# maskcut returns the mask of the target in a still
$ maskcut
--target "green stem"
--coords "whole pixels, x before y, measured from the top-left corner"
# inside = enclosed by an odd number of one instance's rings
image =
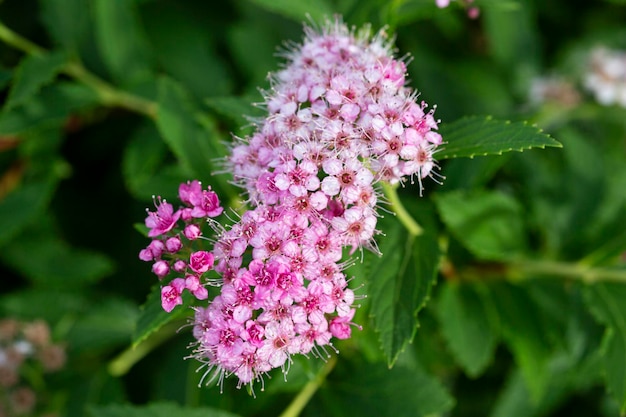
[[[151,118],[156,118],[157,107],[156,103],[138,96],[117,89],[110,84],[86,70],[80,62],[73,60],[66,64],[62,70],[62,72],[89,87],[97,93],[105,106],[114,107],[120,107],[135,112],[139,113]],[[0,21],[0,40],[6,44],[31,55],[42,55],[48,52],[46,50],[15,33]]]
[[[383,190],[391,205],[392,210],[400,221],[412,236],[417,236],[423,233],[423,229],[407,211],[401,201],[396,190],[397,187],[391,185],[383,182],[382,185]]]
[[[36,55],[45,53],[46,51],[42,48],[17,34],[0,22],[0,40],[1,40],[8,45],[32,55]]]
[[[175,321],[164,326],[145,340],[136,346],[132,345],[120,354],[109,363],[108,368],[109,373],[114,376],[120,376],[124,375],[138,362],[159,346],[177,334],[177,330],[181,327],[180,321]]]
[[[279,417],[298,417],[302,411],[327,377],[334,367],[337,361],[336,357],[332,356],[316,376],[313,380],[309,381]]]
[[[553,261],[541,261],[526,260],[515,262],[509,265],[509,271],[513,278],[520,279],[524,279],[529,278],[529,275],[548,275],[569,278],[580,279],[581,281],[589,284],[604,281],[622,282],[626,283],[626,270],[593,267],[589,267],[579,263],[572,263]]]

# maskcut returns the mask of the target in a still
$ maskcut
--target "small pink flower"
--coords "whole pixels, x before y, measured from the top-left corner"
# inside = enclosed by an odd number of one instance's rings
[[[180,217],[180,211],[174,212],[172,205],[163,200],[159,196],[158,200],[158,204],[155,200],[156,212],[147,211],[148,216],[145,220],[145,225],[151,230],[148,234],[149,237],[157,236],[168,232],[173,228]]]
[[[162,306],[165,311],[169,313],[178,305],[180,305],[183,303],[181,295],[185,287],[185,280],[181,278],[176,278],[168,285],[161,288],[161,296]]]
[[[220,206],[219,198],[216,193],[209,188],[200,194],[193,193],[189,195],[189,199],[192,205],[194,206],[191,215],[196,218],[209,217],[216,217],[222,213],[224,208]]]
[[[203,300],[208,298],[208,292],[206,288],[201,284],[198,276],[194,275],[187,275],[185,279],[185,287],[199,300]]]
[[[188,205],[193,205],[192,201],[199,201],[202,197],[202,187],[200,181],[195,180],[185,183],[181,183],[179,187],[179,199],[184,203]]]
[[[205,251],[196,251],[190,255],[189,266],[193,271],[199,274],[205,273],[213,267],[214,260],[214,256],[212,253]]]

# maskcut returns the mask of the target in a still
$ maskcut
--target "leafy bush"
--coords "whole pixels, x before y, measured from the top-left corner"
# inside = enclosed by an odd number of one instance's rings
[[[433,0],[326,0],[306,1],[234,0],[227,2],[144,0],[4,0],[0,5],[0,86],[4,100],[0,114],[0,263],[3,286],[0,303],[0,415],[127,416],[242,416],[279,415],[500,416],[618,415],[626,413],[626,31],[626,2],[619,0],[584,2],[513,0],[459,0],[442,9]],[[137,255],[148,243],[144,207],[178,199],[179,184],[196,179],[213,186],[231,223],[255,204],[233,181],[233,168],[224,162],[239,139],[252,136],[271,109],[259,104],[279,88],[268,74],[280,71],[303,42],[303,23],[319,31],[329,18],[360,28],[369,24],[385,45],[392,40],[408,75],[407,87],[420,93],[416,100],[436,104],[437,131],[445,141],[434,153],[440,175],[375,186],[380,198],[374,249],[344,250],[345,274],[357,298],[351,337],[335,341],[318,355],[291,355],[282,366],[289,374],[272,371],[251,386],[233,377],[204,384],[202,365],[190,357],[194,306],[208,306],[186,294],[170,314],[161,308],[161,284]],[[28,322],[47,329],[46,340],[64,360],[48,374],[37,340],[28,334]],[[221,288],[207,286],[210,300]]]

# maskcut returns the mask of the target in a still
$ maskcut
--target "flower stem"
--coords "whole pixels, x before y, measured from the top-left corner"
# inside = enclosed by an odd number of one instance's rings
[[[117,89],[110,84],[90,72],[78,61],[74,59],[69,62],[62,68],[62,72],[94,90],[99,96],[102,102],[106,106],[123,108],[146,116],[155,119],[157,110],[157,104],[144,98]],[[0,40],[6,44],[31,55],[42,55],[48,52],[46,50],[17,34],[0,21]]]
[[[401,201],[396,190],[397,187],[383,182],[382,185],[383,190],[391,205],[391,209],[395,212],[396,216],[412,236],[417,236],[423,233],[423,229],[407,211]]]
[[[578,279],[585,283],[590,284],[605,281],[622,282],[626,283],[626,270],[594,267],[589,267],[579,263],[572,263],[553,261],[548,261],[524,260],[511,263],[509,266],[510,273],[513,279],[528,279],[531,274],[548,275],[561,277]]]
[[[124,375],[138,362],[156,348],[177,334],[177,330],[181,327],[180,321],[174,321],[164,326],[154,333],[147,339],[137,345],[132,345],[120,354],[109,363],[108,368],[109,373],[114,376],[120,376]]]
[[[335,356],[331,356],[324,366],[313,380],[309,381],[279,417],[298,417],[302,411],[319,388],[336,364],[337,360]]]

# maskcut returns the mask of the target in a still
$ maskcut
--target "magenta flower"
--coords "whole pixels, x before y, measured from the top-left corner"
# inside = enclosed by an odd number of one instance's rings
[[[180,211],[174,212],[172,205],[163,200],[159,196],[158,201],[158,205],[155,200],[156,212],[147,211],[148,215],[145,220],[145,224],[150,230],[148,234],[149,237],[154,237],[169,232],[174,227],[180,216]]]
[[[161,288],[161,296],[162,306],[165,311],[169,313],[178,305],[180,305],[183,303],[181,295],[185,287],[185,280],[181,278],[175,278],[170,284],[165,286]]]
[[[189,267],[195,272],[199,274],[204,273],[213,268],[214,258],[212,253],[205,251],[199,251],[191,253],[189,261]]]

